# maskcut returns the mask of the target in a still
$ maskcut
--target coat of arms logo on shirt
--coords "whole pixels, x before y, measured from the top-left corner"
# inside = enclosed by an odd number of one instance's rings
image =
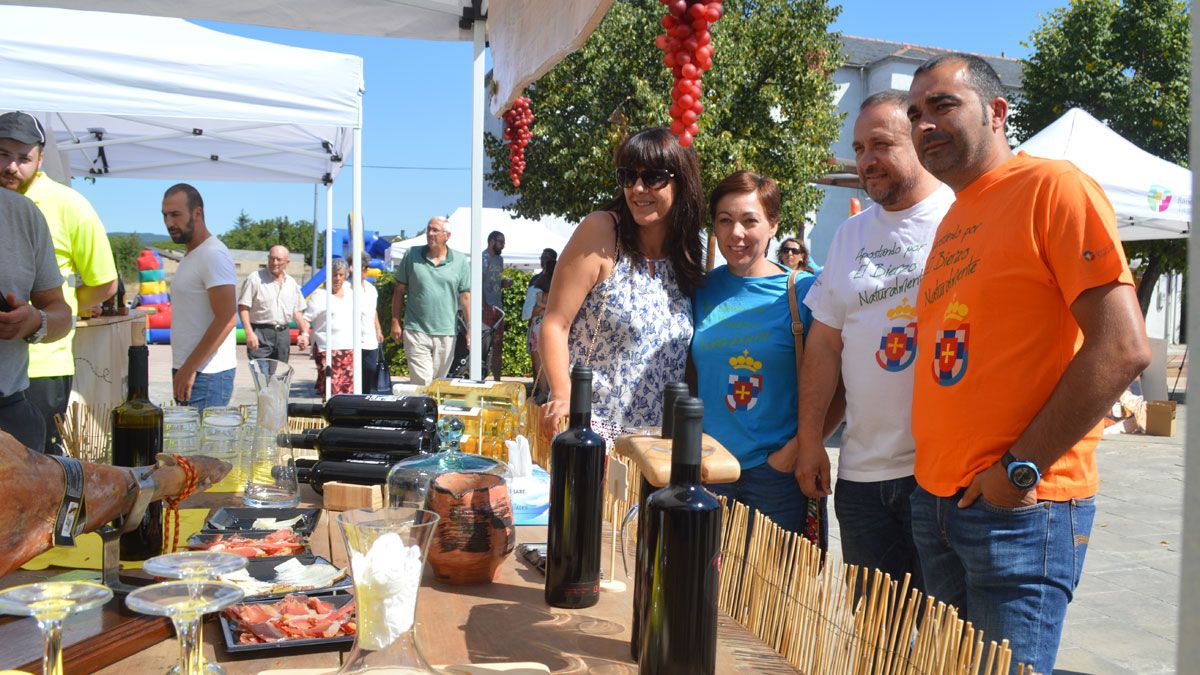
[[[968,362],[969,325],[962,322],[968,312],[968,307],[955,299],[950,302],[944,315],[946,322],[958,322],[957,328],[946,328],[945,323],[935,336],[932,369],[935,382],[942,386],[951,386],[959,382],[965,374]]]
[[[914,362],[916,355],[917,327],[916,321],[917,311],[903,298],[900,304],[886,312],[890,321],[901,321],[905,324],[890,326],[881,337],[880,346],[875,355],[878,366],[889,372],[901,372]]]
[[[748,350],[743,350],[743,354],[729,359],[729,363],[733,370],[729,375],[728,381],[729,385],[725,400],[728,408],[732,413],[741,410],[750,410],[755,407],[762,389],[763,376],[757,372],[762,368],[762,362],[756,360],[749,355]],[[737,372],[746,370],[746,374]]]

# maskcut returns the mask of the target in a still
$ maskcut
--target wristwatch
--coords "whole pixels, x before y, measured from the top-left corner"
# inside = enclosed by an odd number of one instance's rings
[[[37,330],[33,333],[25,338],[26,343],[40,343],[45,337],[47,332],[48,322],[46,311],[35,308],[40,316],[40,324]]]
[[[1010,481],[1015,488],[1022,490],[1027,490],[1036,486],[1041,480],[1040,472],[1036,464],[1030,461],[1019,460],[1010,452],[1006,452],[1000,460],[1006,470]]]

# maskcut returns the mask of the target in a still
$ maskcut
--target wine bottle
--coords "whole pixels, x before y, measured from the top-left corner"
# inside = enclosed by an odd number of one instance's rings
[[[650,495],[655,489],[643,475],[640,480],[639,490],[638,533],[636,549],[633,597],[633,613],[631,625],[631,656],[636,661],[640,655],[640,642],[639,637],[640,625],[646,609],[644,589],[649,575],[651,562],[646,554],[645,522],[646,502]],[[674,406],[677,399],[690,395],[688,385],[683,382],[676,382],[665,385],[663,395],[662,423],[660,435],[665,439],[671,439],[673,432]]]
[[[606,454],[605,442],[591,427],[592,371],[589,366],[577,364],[571,370],[571,389],[568,428],[553,439],[545,590],[544,597],[549,605],[562,608],[579,608],[590,607],[598,602],[601,547],[604,477]]]
[[[331,425],[352,427],[373,426],[436,430],[438,412],[436,401],[429,397],[419,396],[366,395],[340,394],[332,397],[323,404],[290,403],[287,412],[291,416],[324,418]]]
[[[352,459],[395,462],[418,453],[434,451],[434,432],[417,429],[400,429],[388,427],[343,427],[331,426],[317,430],[308,430],[298,434],[280,434],[277,440],[280,446],[318,450],[321,459],[340,460]]]
[[[114,466],[135,467],[153,464],[162,449],[163,437],[163,411],[148,399],[148,349],[145,344],[145,331],[134,329],[133,343],[128,350],[128,399],[113,409],[111,414],[112,462]],[[162,553],[163,537],[162,503],[158,501],[150,504],[137,528],[121,535],[119,543],[120,559],[124,561],[142,561]]]
[[[326,482],[334,481],[359,485],[385,485],[393,462],[313,460],[309,459],[296,459],[297,477],[300,482],[307,482],[319,491]]]
[[[648,675],[701,675],[714,673],[716,657],[717,611],[722,515],[719,501],[701,485],[700,476],[703,405],[698,398],[684,397],[675,402],[670,484],[649,496],[645,517],[647,553],[651,563],[644,594],[647,610],[642,618],[639,672]]]

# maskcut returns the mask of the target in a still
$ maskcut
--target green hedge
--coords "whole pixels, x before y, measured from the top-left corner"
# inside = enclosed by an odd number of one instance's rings
[[[521,319],[521,311],[531,275],[513,268],[506,268],[503,273],[504,278],[511,279],[513,283],[510,287],[503,290],[503,307],[507,326],[502,347],[502,372],[504,376],[532,377],[532,365],[526,346],[527,322]],[[378,294],[378,315],[386,337],[389,333],[391,317],[391,299],[396,279],[390,274],[384,274],[375,284]],[[407,362],[402,346],[388,339],[384,342],[384,352],[392,374],[408,375]]]

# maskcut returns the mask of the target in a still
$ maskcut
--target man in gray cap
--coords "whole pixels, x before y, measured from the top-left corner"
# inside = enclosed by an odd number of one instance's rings
[[[0,114],[0,187],[23,194],[34,202],[45,218],[59,271],[64,278],[78,277],[78,283],[73,290],[68,283],[63,285],[63,296],[73,316],[97,306],[112,296],[117,290],[117,274],[109,241],[104,226],[90,203],[78,192],[49,178],[41,169],[45,150],[46,133],[39,120],[29,113],[18,111]],[[60,441],[54,421],[54,414],[65,414],[74,376],[73,329],[60,339],[29,346],[29,383],[25,396],[42,417],[45,428],[45,440],[34,448],[52,453],[59,452]]]

